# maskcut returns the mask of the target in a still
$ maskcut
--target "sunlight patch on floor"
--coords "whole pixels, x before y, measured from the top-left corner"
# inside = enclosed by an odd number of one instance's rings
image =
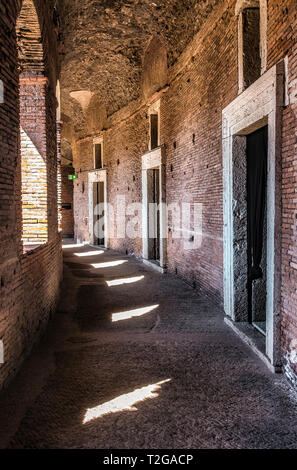
[[[109,287],[122,285],[125,284],[129,284],[134,283],[140,281],[144,279],[144,278],[143,274],[142,276],[127,278],[119,279],[108,281],[106,281],[106,282]]]
[[[83,424],[87,423],[102,416],[123,411],[137,411],[135,405],[146,400],[155,398],[159,396],[158,392],[163,384],[171,381],[171,378],[163,381],[153,384],[137,389],[132,392],[122,395],[114,399],[96,407],[87,409],[87,411],[84,417]]]
[[[116,261],[106,262],[91,264],[92,267],[97,269],[104,268],[113,267],[121,265],[128,262],[127,260],[118,260]]]
[[[74,253],[75,256],[82,257],[87,257],[99,255],[103,254],[105,252],[102,250],[96,250],[94,251],[82,252],[78,253]]]
[[[159,307],[159,304],[155,305],[140,308],[132,310],[121,312],[116,313],[112,314],[112,322],[115,322],[141,316],[150,312],[154,310]]]

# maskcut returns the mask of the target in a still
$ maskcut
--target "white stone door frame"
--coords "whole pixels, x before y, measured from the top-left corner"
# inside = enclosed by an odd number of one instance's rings
[[[159,187],[160,199],[159,203],[160,211],[160,268],[162,269],[166,268],[167,233],[166,197],[165,176],[164,153],[163,147],[159,147],[148,152],[142,156],[142,233],[143,259],[148,261],[149,245],[149,221],[148,214],[149,216],[148,205],[148,170],[159,169]]]
[[[107,213],[108,215],[107,194],[107,173],[105,169],[99,169],[101,170],[90,171],[88,175],[88,186],[89,208],[89,235],[91,244],[95,244],[94,229],[94,198],[93,187],[94,183],[104,182],[104,216],[105,238],[105,248],[108,248],[108,220]]]
[[[267,189],[267,272],[266,343],[266,355],[273,366],[279,366],[281,361],[280,344],[281,278],[281,130],[282,108],[284,104],[284,64],[282,60],[265,73],[253,84],[222,111],[223,125],[223,153],[224,219],[224,307],[226,315],[235,321],[234,302],[234,265],[233,212],[235,201],[233,197],[233,136],[246,135],[268,124],[268,166]]]

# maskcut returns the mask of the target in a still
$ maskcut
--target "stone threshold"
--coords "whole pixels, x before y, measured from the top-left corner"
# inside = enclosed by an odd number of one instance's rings
[[[269,360],[265,353],[266,345],[266,338],[259,332],[248,323],[246,322],[234,322],[229,318],[225,316],[224,320],[227,325],[240,337],[242,341],[246,343],[253,351],[265,364],[271,372],[276,373],[282,373],[282,367],[278,366],[274,366]]]
[[[142,259],[143,263],[147,266],[152,268],[158,272],[162,274],[166,273],[166,268],[161,267],[157,262],[150,260]]]

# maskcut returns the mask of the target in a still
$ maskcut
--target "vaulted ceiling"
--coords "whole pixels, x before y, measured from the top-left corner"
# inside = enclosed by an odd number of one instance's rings
[[[85,124],[86,110],[93,99],[98,108],[102,107],[109,115],[141,95],[141,79],[143,59],[146,48],[153,37],[157,37],[167,50],[168,66],[172,65],[201,26],[219,0],[68,0],[56,0],[56,5],[60,20],[60,28],[64,45],[61,78],[62,102],[62,113],[72,120],[76,132],[81,132]]]

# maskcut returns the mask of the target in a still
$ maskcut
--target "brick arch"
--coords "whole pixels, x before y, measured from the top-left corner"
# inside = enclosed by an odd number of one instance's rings
[[[22,239],[25,251],[48,241],[48,189],[47,138],[47,89],[48,81],[44,74],[44,58],[41,29],[37,12],[33,0],[23,0],[21,9],[15,25],[18,50],[18,60],[20,75],[19,81],[20,103],[20,137],[21,171],[22,215]]]
[[[36,43],[32,45],[35,47],[39,44],[39,55],[42,59],[43,69],[44,75],[48,78],[50,87],[54,90],[56,89],[56,84],[60,74],[59,51],[60,44],[59,43],[59,18],[57,14],[56,8],[51,0],[10,0],[13,7],[12,10],[13,20],[15,27],[14,35],[16,36],[17,44],[19,49],[19,38],[17,37],[18,29],[18,24],[25,11],[24,7],[27,3],[26,9],[31,10],[30,24],[22,21],[23,26],[25,23],[25,29],[29,26],[39,33],[35,37]],[[35,60],[37,58],[36,51],[35,52]],[[43,52],[41,57],[41,48]]]
[[[16,30],[18,49],[19,64],[22,72],[23,71],[29,70],[44,73],[44,56],[42,38],[38,15],[33,0],[23,0],[22,5],[16,24]]]

